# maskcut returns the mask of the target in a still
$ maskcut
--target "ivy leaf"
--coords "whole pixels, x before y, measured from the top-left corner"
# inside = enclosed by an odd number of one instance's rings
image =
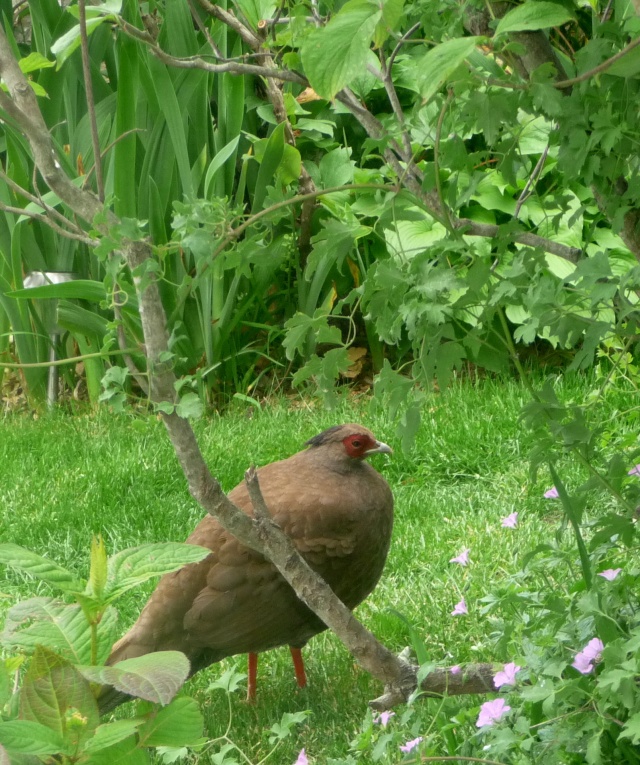
[[[365,64],[374,31],[382,15],[381,10],[368,0],[349,0],[325,27],[313,31],[307,38],[301,50],[302,61],[305,72],[313,88],[318,95],[329,100],[359,74]]]
[[[565,6],[544,0],[530,0],[510,11],[501,19],[496,29],[495,36],[509,32],[537,30],[560,26],[573,19],[574,15]]]

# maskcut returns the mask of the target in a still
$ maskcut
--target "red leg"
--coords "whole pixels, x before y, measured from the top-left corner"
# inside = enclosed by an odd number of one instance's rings
[[[296,679],[299,687],[302,688],[306,687],[307,681],[301,649],[290,646],[290,650],[293,661]]]
[[[247,699],[247,703],[255,703],[257,686],[257,677],[258,655],[257,653],[248,653],[248,676]]]

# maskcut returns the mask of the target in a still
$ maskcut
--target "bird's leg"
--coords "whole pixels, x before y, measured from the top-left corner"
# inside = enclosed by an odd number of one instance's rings
[[[250,652],[248,655],[248,674],[247,701],[249,703],[256,703],[257,677],[258,655],[259,654]]]
[[[306,687],[307,681],[301,649],[290,646],[290,650],[294,666],[295,674],[297,683],[300,688]]]

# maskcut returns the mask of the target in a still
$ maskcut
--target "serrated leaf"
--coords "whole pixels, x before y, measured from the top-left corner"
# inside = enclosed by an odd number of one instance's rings
[[[427,52],[420,61],[418,80],[419,93],[425,101],[430,99],[450,77],[453,73],[475,49],[482,38],[478,37],[466,37],[451,40],[441,43]]]
[[[68,661],[45,648],[37,646],[24,679],[20,695],[20,712],[22,718],[41,724],[60,735],[72,751],[78,748],[86,739],[91,737],[99,722],[98,706],[88,682]]]
[[[330,99],[360,73],[365,64],[374,31],[382,15],[381,10],[367,0],[349,0],[324,28],[315,29],[307,38],[301,50],[302,61],[305,72],[315,92],[323,98]]]
[[[149,654],[136,658],[122,661],[112,666],[78,667],[78,671],[87,679],[93,682],[112,686],[122,692],[151,702],[166,705],[172,700],[189,675],[190,665],[186,656],[178,651],[163,651]]]
[[[139,730],[140,743],[146,746],[163,746],[176,747],[193,745],[201,738],[204,726],[204,720],[197,703],[193,698],[181,697],[174,700],[150,719]]]
[[[37,578],[66,593],[81,593],[86,585],[74,577],[70,572],[48,559],[34,553],[27,549],[12,543],[2,543],[0,547],[0,563],[5,564]]]
[[[531,0],[517,6],[507,13],[500,21],[496,29],[495,36],[509,32],[537,30],[559,26],[573,19],[574,15],[565,6],[544,0]]]
[[[43,756],[50,756],[63,752],[65,746],[62,737],[54,731],[41,724],[25,720],[13,720],[0,723],[0,745],[10,752],[16,754],[27,754]]]
[[[68,604],[49,598],[35,598],[15,604],[8,613],[1,639],[3,645],[13,648],[19,648],[28,652],[33,651],[37,645],[43,645],[60,654],[74,663],[87,664],[91,663],[91,636],[90,627],[79,604]],[[117,632],[117,617],[114,609],[108,608],[103,615],[98,630],[98,644],[97,660],[100,664],[105,661],[109,653]]]
[[[93,737],[86,741],[83,751],[86,754],[91,754],[113,746],[133,735],[144,722],[144,719],[127,719],[104,724],[98,726],[95,731]]]
[[[640,743],[640,712],[637,712],[628,719],[619,735],[622,738],[631,738],[633,745]]]
[[[105,598],[105,602],[111,602],[128,590],[151,578],[175,571],[185,565],[200,562],[212,552],[204,547],[182,543],[167,542],[151,544],[128,549],[108,558],[108,577]]]

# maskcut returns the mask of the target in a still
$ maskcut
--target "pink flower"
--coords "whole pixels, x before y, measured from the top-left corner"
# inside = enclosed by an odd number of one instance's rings
[[[602,577],[609,581],[613,581],[622,571],[621,567],[616,569],[608,569],[598,573],[597,575]]]
[[[559,494],[555,486],[545,492],[543,496],[548,499],[557,498],[559,498]]]
[[[422,737],[418,737],[414,739],[407,742],[399,747],[402,752],[407,753],[411,751],[418,746],[423,739]]]
[[[383,711],[372,720],[376,724],[380,724],[384,727],[386,727],[390,718],[396,715],[391,711]]]
[[[518,519],[518,512],[514,512],[502,519],[501,525],[505,528],[516,528]]]
[[[302,748],[294,765],[309,765],[308,760],[308,759],[305,752],[305,748]]]
[[[602,641],[598,638],[593,638],[585,647],[582,651],[578,652],[575,657],[572,666],[579,672],[583,674],[587,674],[591,673],[594,667],[594,663],[599,660],[601,653],[604,649]]]
[[[636,475],[640,476],[640,464],[636,464],[632,469],[628,471],[628,475]]]
[[[456,563],[465,566],[469,563],[469,556],[470,548],[465,548],[463,552],[449,561],[451,563]]]
[[[459,665],[455,665],[450,668],[450,674],[455,675],[460,675],[462,671],[460,666]]]
[[[451,613],[452,616],[455,616],[468,614],[468,610],[464,598],[455,605],[454,609]]]
[[[476,727],[481,727],[490,726],[501,719],[502,716],[512,709],[510,706],[506,704],[504,698],[498,698],[494,700],[486,702],[481,705],[480,712],[476,723]]]
[[[521,670],[520,666],[514,665],[516,664],[512,662],[505,665],[503,670],[496,673],[494,677],[494,684],[496,688],[500,688],[504,685],[515,685],[515,675]]]

